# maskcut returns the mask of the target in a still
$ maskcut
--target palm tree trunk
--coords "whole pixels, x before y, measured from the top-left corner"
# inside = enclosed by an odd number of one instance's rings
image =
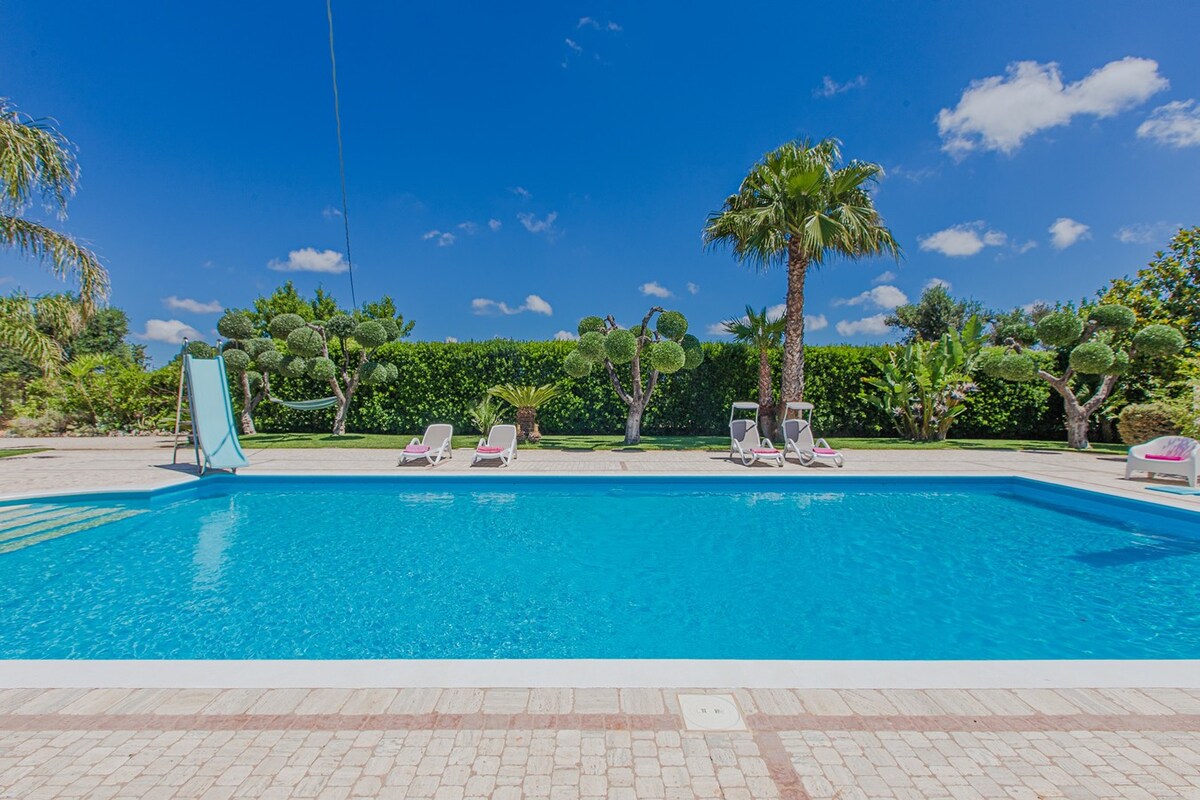
[[[804,286],[808,261],[801,251],[799,242],[793,238],[788,244],[788,275],[786,295],[786,317],[781,402],[797,402],[803,400],[804,384]]]
[[[772,386],[772,377],[768,349],[762,347],[759,354],[758,399],[763,430],[769,435],[774,436],[777,422],[776,407],[774,402]]]

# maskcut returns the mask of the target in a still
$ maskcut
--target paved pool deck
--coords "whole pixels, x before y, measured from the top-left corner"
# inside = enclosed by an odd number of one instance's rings
[[[60,688],[0,688],[0,798],[400,798],[887,798],[946,800],[964,798],[1200,798],[1200,678],[1179,681],[1190,688],[1143,685],[1135,668],[1102,688],[1087,685],[1088,662],[1059,662],[1061,685],[976,687],[960,674],[946,687],[902,688],[862,685],[856,688],[703,686],[689,689],[655,669],[654,686],[623,688],[596,686],[593,675],[576,686],[503,687],[433,686],[202,688],[88,686],[89,666],[80,661]],[[0,460],[0,497],[116,487],[150,487],[194,480],[188,467],[170,467],[170,445],[152,438],[121,439],[0,440],[0,446],[50,446],[53,451]],[[1039,451],[981,451],[853,451],[842,474],[1018,475],[1186,508],[1200,508],[1200,498],[1164,495],[1123,480],[1123,460],[1115,456]],[[744,468],[709,452],[570,452],[522,451],[511,473],[673,474],[805,475],[819,481],[834,468]],[[395,467],[395,454],[384,450],[251,450],[252,474],[443,474],[470,470],[467,450],[437,468]],[[702,707],[685,716],[687,702]],[[494,466],[474,470],[499,475]]]

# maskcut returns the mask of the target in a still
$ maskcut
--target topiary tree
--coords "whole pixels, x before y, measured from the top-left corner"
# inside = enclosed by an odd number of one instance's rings
[[[382,345],[400,338],[407,332],[393,319],[335,313],[325,321],[307,321],[298,314],[287,312],[274,315],[267,326],[270,337],[257,337],[253,318],[245,312],[228,312],[218,324],[218,333],[232,340],[225,350],[226,367],[238,377],[243,397],[242,423],[243,433],[254,434],[253,414],[259,403],[270,395],[270,373],[292,378],[307,378],[329,384],[338,406],[331,433],[344,436],[350,405],[360,385],[382,384],[397,379],[398,371],[394,364],[373,360],[372,356]]]
[[[656,306],[650,309],[640,324],[631,329],[620,328],[611,315],[606,318],[595,316],[585,317],[578,325],[579,345],[567,355],[563,367],[570,376],[580,378],[588,376],[596,365],[603,365],[615,390],[628,409],[625,431],[625,445],[639,444],[642,418],[661,374],[670,374],[683,369],[694,369],[702,363],[704,356],[698,338],[687,334],[688,322],[683,314]],[[630,372],[629,389],[623,385],[616,368],[628,364]],[[649,360],[649,377],[643,382],[642,360]],[[656,313],[658,317],[653,328],[649,324]]]
[[[988,374],[1010,381],[1044,380],[1063,397],[1069,446],[1080,450],[1089,448],[1088,435],[1090,418],[1104,403],[1134,358],[1165,358],[1180,352],[1185,344],[1183,335],[1175,328],[1161,324],[1146,325],[1133,334],[1137,321],[1134,311],[1122,305],[1104,304],[1080,310],[1063,308],[1043,316],[1033,328],[1031,341],[1022,341],[1010,336],[1002,347],[987,348],[982,355],[978,367]],[[1065,359],[1066,366],[1058,376],[1039,367],[1028,348],[1037,343],[1058,350]]]

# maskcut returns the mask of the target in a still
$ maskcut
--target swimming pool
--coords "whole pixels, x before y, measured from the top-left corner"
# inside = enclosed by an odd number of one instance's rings
[[[1200,658],[1200,514],[1015,478],[737,478],[363,477],[288,478],[220,476],[151,493],[115,493],[0,504],[0,659],[441,659],[446,658],[917,659]]]

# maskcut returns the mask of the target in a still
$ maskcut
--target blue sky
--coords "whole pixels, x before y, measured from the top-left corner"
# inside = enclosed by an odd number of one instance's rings
[[[880,315],[936,279],[995,308],[1082,297],[1144,264],[1177,224],[1196,224],[1200,215],[1200,64],[1188,3],[1053,3],[856,3],[851,14],[817,14],[811,4],[645,3],[407,4],[334,0],[356,286],[359,302],[390,292],[421,339],[549,338],[594,312],[632,321],[654,302],[684,311],[698,334],[744,307],[782,303],[784,274],[759,274],[701,246],[702,224],[761,154],[796,136],[838,136],[848,156],[880,162],[888,170],[876,202],[905,250],[904,260],[828,264],[807,284],[810,343],[885,341]],[[1,8],[0,92],[32,116],[54,116],[78,146],[83,178],[64,228],[92,243],[112,271],[113,303],[128,310],[135,331],[160,361],[186,327],[211,338],[219,308],[243,306],[289,277],[306,291],[321,285],[349,304],[330,86],[325,8],[322,2],[235,3],[218,0],[205,4],[127,3],[6,3]],[[0,291],[55,289],[35,264],[0,253]]]

